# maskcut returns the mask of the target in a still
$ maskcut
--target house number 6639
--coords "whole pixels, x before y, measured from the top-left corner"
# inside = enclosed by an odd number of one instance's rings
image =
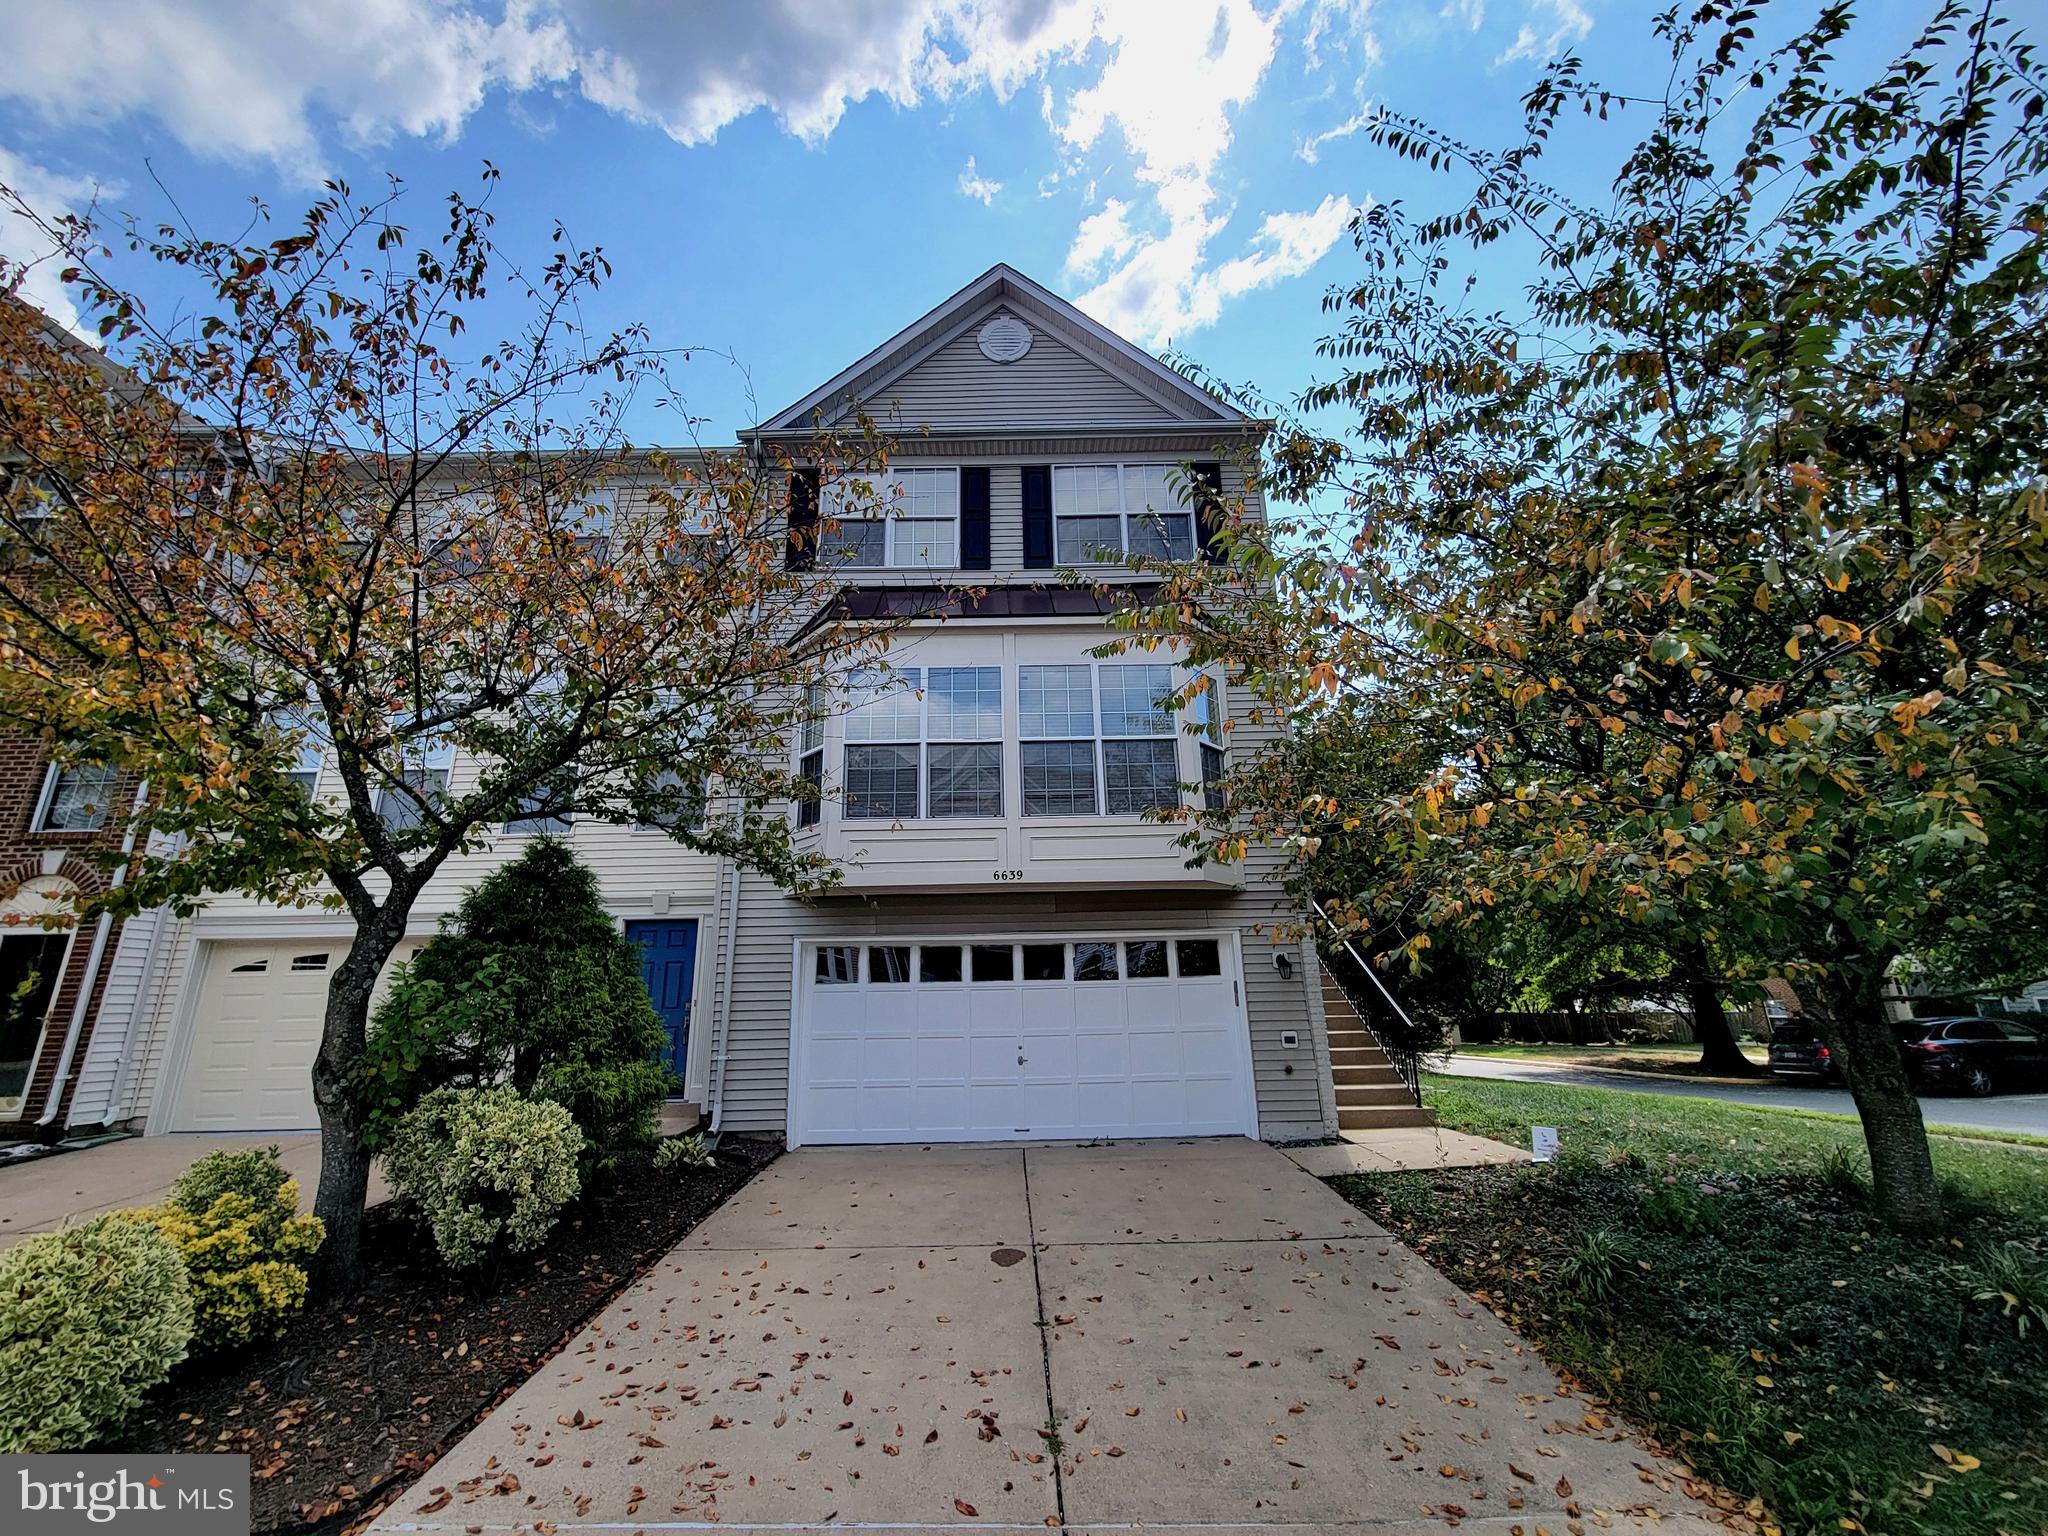
[[[1024,877],[1024,871],[1018,868],[992,870],[992,879],[998,882],[1006,882],[1021,881]]]

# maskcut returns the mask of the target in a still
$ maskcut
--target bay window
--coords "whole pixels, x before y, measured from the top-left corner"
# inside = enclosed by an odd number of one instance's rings
[[[819,547],[822,559],[830,565],[881,568],[955,568],[959,565],[960,477],[958,468],[900,468],[870,477],[854,475],[821,487],[821,513],[832,522],[820,536]]]
[[[1095,718],[1091,666],[1085,665],[1020,666],[1019,673],[1020,769],[1024,816],[1094,815],[1099,812],[1095,751]]]
[[[1061,566],[1118,560],[1128,555],[1184,561],[1194,555],[1194,512],[1176,483],[1184,474],[1175,466],[1162,464],[1054,466],[1052,480],[1055,559]]]

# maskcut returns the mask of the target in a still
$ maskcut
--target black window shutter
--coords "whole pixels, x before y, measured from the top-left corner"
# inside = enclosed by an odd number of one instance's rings
[[[990,505],[990,470],[985,467],[971,467],[960,470],[960,564],[964,570],[991,570]]]
[[[1226,517],[1221,495],[1221,466],[1214,462],[1192,464],[1192,471],[1197,496],[1196,517],[1198,542],[1203,560],[1219,564],[1226,556],[1217,538]]]
[[[817,530],[819,473],[816,468],[799,468],[792,471],[788,485],[787,517],[788,528],[785,564],[787,569],[811,569],[815,565]]]
[[[1026,568],[1049,569],[1055,566],[1050,468],[1046,466],[1030,466],[1021,470],[1023,563]]]

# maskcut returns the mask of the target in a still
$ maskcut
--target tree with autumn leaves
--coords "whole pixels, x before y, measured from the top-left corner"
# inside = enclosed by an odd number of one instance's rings
[[[1897,961],[1928,950],[1994,954],[1997,935],[2040,931],[2048,838],[2048,79],[2010,6],[1938,3],[1883,67],[1851,74],[1837,60],[1871,42],[1848,8],[1704,1],[1655,18],[1673,68],[1648,96],[1600,88],[1572,57],[1551,66],[1525,99],[1525,135],[1505,152],[1476,148],[1423,121],[1382,113],[1368,134],[1377,147],[1461,182],[1462,197],[1435,217],[1378,205],[1356,220],[1356,275],[1328,295],[1330,376],[1306,392],[1270,447],[1266,488],[1318,509],[1264,537],[1240,531],[1231,570],[1273,580],[1270,599],[1221,602],[1208,572],[1178,572],[1148,624],[1195,631],[1197,660],[1227,660],[1283,709],[1320,713],[1335,699],[1370,700],[1446,748],[1399,791],[1368,802],[1316,785],[1275,806],[1245,801],[1201,834],[1228,853],[1248,827],[1309,857],[1329,830],[1379,829],[1376,885],[1344,894],[1361,927],[1400,920],[1408,959],[1503,910],[1582,912],[1612,925],[1767,958],[1813,998],[1862,1115],[1881,1215],[1902,1230],[1935,1230],[1943,1214],[1920,1111],[1883,995]],[[1636,129],[1608,189],[1583,197],[1545,182],[1546,156],[1566,134],[1593,146],[1629,125]],[[1482,309],[1468,280],[1479,268],[1525,274],[1514,309]]]
[[[178,227],[108,233],[78,220],[46,228],[104,354],[11,297],[0,302],[0,451],[10,477],[0,516],[0,718],[41,733],[67,756],[144,774],[133,875],[96,903],[128,912],[166,901],[187,911],[217,891],[346,910],[355,939],[332,978],[312,1088],[322,1130],[323,1273],[330,1295],[355,1275],[368,1167],[352,1086],[373,987],[435,872],[512,820],[564,817],[662,827],[682,847],[731,858],[798,891],[831,882],[832,868],[795,845],[782,806],[795,791],[781,741],[814,691],[878,660],[887,629],[808,625],[831,581],[789,556],[786,461],[755,454],[640,451],[624,435],[627,411],[668,397],[664,359],[640,330],[590,334],[579,316],[609,272],[603,254],[558,239],[543,266],[525,271],[495,244],[486,196],[449,198],[444,223],[422,240],[402,225],[400,191],[364,201],[339,184],[275,237],[219,242]],[[812,462],[854,476],[881,464],[887,445],[859,430],[808,446]],[[180,296],[158,313],[121,282],[116,241]],[[502,340],[473,344],[468,318],[498,315]],[[302,769],[324,760],[326,792],[308,795]]]

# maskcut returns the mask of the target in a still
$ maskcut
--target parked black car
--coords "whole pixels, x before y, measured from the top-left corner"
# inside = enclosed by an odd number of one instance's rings
[[[2048,1086],[2048,1037],[2039,1028],[2010,1019],[1963,1018],[1912,1020],[1900,1026],[1908,1067],[1917,1085],[1980,1095]]]
[[[1829,1049],[1815,1028],[1796,1017],[1775,1020],[1772,1024],[1767,1044],[1767,1060],[1770,1071],[1775,1075],[1830,1081],[1840,1076]]]

